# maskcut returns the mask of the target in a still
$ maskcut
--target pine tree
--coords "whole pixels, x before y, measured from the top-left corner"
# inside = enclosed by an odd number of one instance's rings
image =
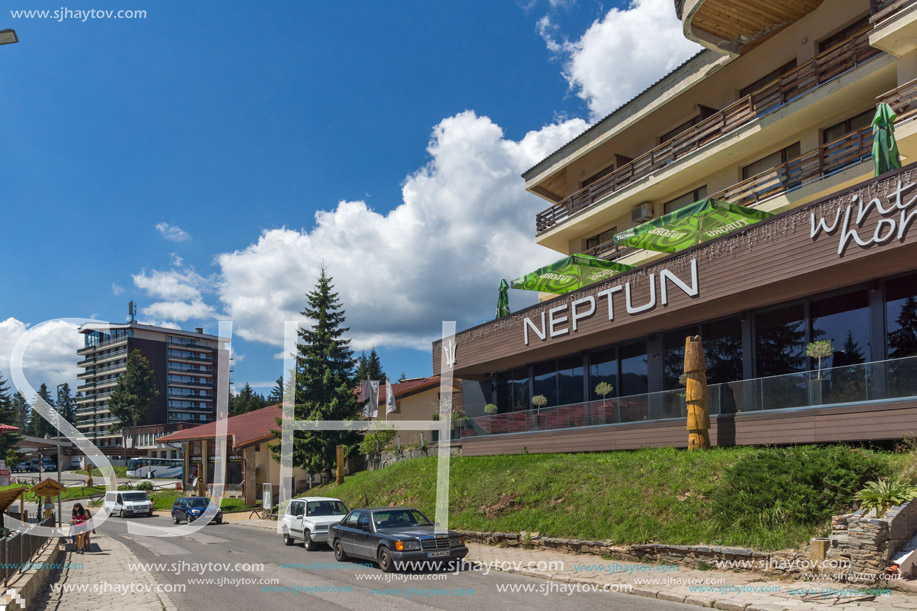
[[[284,384],[284,379],[281,375],[276,381],[267,400],[269,405],[277,405],[281,404],[283,400]]]
[[[402,372],[398,380],[399,384],[400,382],[404,382],[407,378],[406,373],[404,372]]]
[[[380,382],[380,385],[384,385],[387,380],[386,375],[382,368],[381,361],[374,347],[368,357],[362,352],[357,362],[357,371],[355,377],[356,382],[358,383],[364,380],[375,380]]]
[[[31,424],[32,435],[36,437],[43,438],[46,434],[56,436],[57,432],[48,420],[41,416],[36,410],[39,398],[45,402],[47,406],[53,409],[55,404],[46,383],[42,383],[37,392],[37,396],[33,401],[33,410]]]
[[[13,425],[19,427],[21,432],[24,434],[31,431],[30,416],[30,407],[22,393],[17,391],[13,396],[11,401],[12,405],[12,410]]]
[[[12,431],[0,435],[0,459],[4,459],[10,466],[20,459],[16,450],[18,443],[22,438],[21,431]],[[14,405],[9,393],[9,389],[6,385],[5,381],[0,375],[0,423],[17,426],[17,416],[14,411]]]
[[[75,424],[76,420],[75,411],[76,407],[75,402],[70,390],[69,383],[64,383],[58,387],[57,392],[56,407],[64,420],[71,424]]]
[[[267,401],[264,397],[253,390],[249,383],[246,383],[238,394],[232,400],[230,406],[230,415],[233,416],[250,412],[267,406]]]
[[[156,385],[153,371],[150,366],[149,362],[140,350],[135,349],[128,355],[125,373],[118,380],[118,384],[108,400],[108,408],[113,415],[120,419],[120,425],[112,428],[122,428],[126,425],[131,425],[134,439],[136,439],[136,428],[138,423],[146,417],[153,405],[154,400],[159,392]],[[133,458],[134,448],[136,444],[131,444],[131,458]]]
[[[307,305],[301,314],[312,322],[311,327],[300,329],[297,350],[295,416],[297,420],[329,420],[336,421],[356,419],[360,408],[353,390],[355,363],[349,341],[342,336],[350,329],[345,327],[345,313],[330,278],[323,269],[315,287],[307,296]],[[294,433],[293,465],[302,467],[312,473],[326,473],[330,475],[336,459],[336,445],[356,446],[360,436],[351,431],[298,431]],[[280,446],[274,448],[275,459],[280,460]]]

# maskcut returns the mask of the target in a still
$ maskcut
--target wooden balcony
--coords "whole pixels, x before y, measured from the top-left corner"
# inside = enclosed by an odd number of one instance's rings
[[[872,126],[867,126],[817,148],[787,162],[711,195],[714,198],[745,206],[754,206],[763,201],[794,190],[871,158],[873,139]],[[898,115],[897,123],[917,117],[917,79],[877,97],[877,103],[888,103]],[[585,251],[587,254],[610,260],[617,260],[637,252],[637,249],[616,245],[612,240]]]
[[[869,45],[869,29],[827,50],[776,80],[721,110],[682,133],[618,168],[613,172],[536,215],[536,232],[540,234],[618,191],[643,178],[674,163],[685,156],[756,120],[788,104],[852,69],[883,53]]]

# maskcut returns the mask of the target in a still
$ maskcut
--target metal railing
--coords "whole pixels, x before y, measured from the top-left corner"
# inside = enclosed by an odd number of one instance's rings
[[[799,408],[841,406],[857,403],[913,398],[917,397],[917,356],[821,369],[821,376],[814,370],[782,375],[708,385],[710,415],[745,413]],[[666,391],[605,399],[470,418],[452,435],[463,438],[502,434],[551,430],[600,425],[655,421],[687,417],[684,388]]]
[[[55,527],[55,518],[53,514],[31,525],[29,529],[23,532],[17,532],[0,540],[0,556],[2,560],[0,567],[4,585],[8,585],[12,576],[27,569],[29,565],[45,544],[55,539],[30,533],[37,526]]]
[[[780,108],[883,53],[869,45],[869,29],[824,51],[811,60],[786,73],[762,88],[744,97],[635,159],[619,167],[609,174],[536,215],[536,231],[541,233],[573,215],[646,176],[675,162],[684,156],[755,120]]]

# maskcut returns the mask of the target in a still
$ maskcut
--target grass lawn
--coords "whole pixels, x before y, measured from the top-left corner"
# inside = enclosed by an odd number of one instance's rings
[[[616,543],[723,544],[770,550],[798,545],[829,530],[831,514],[852,506],[848,500],[867,478],[899,472],[915,462],[915,455],[837,447],[813,448],[716,448],[699,453],[667,448],[595,453],[452,457],[450,469],[450,527],[478,531],[539,532],[545,536],[612,541]],[[434,514],[437,457],[407,460],[377,471],[364,471],[348,477],[340,488],[333,483],[312,490],[309,494],[339,497],[351,507],[415,505],[432,518]],[[852,464],[850,477],[834,497],[821,493],[820,473],[807,473],[805,465],[818,461],[822,464]],[[747,491],[737,479],[763,461],[774,472],[761,474],[763,484],[750,480]],[[811,496],[819,504],[808,519],[796,519],[803,514],[786,508],[809,507]],[[771,491],[765,484],[770,477],[776,478]],[[779,499],[786,488],[787,500]],[[810,489],[801,485],[812,480]]]

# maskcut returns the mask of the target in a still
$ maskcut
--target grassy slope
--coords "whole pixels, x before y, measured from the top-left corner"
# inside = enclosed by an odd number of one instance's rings
[[[786,524],[780,532],[765,526],[758,532],[727,532],[710,520],[711,504],[708,498],[725,468],[749,453],[768,451],[763,448],[719,448],[704,452],[689,452],[666,448],[611,453],[522,455],[452,458],[450,470],[450,527],[486,531],[535,531],[547,536],[614,541],[620,543],[664,542],[671,544],[726,544],[771,549],[802,543],[821,529]],[[311,492],[342,498],[349,506],[414,505],[432,516],[434,512],[437,458],[431,457],[402,462],[378,471],[362,472],[349,477],[340,488],[331,483]],[[897,470],[903,462],[902,455],[884,454],[881,459]]]

